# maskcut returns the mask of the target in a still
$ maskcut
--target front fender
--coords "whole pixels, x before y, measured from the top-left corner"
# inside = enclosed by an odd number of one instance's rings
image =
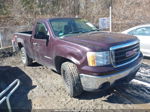
[[[79,49],[74,47],[62,45],[61,46],[57,46],[55,51],[59,51],[60,52],[56,52],[56,56],[60,56],[69,60],[78,65],[80,65],[82,63],[84,56],[82,55],[84,55],[83,51],[82,51]]]

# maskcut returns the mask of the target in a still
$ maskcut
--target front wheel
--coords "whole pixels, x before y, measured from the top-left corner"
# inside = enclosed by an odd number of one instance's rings
[[[66,86],[66,90],[71,97],[75,97],[80,95],[83,91],[79,75],[78,70],[76,65],[70,62],[66,62],[62,64],[61,69],[61,74],[64,80],[65,86]]]
[[[24,47],[22,47],[21,50],[21,59],[23,64],[27,66],[28,66],[32,64],[32,59],[28,56]]]

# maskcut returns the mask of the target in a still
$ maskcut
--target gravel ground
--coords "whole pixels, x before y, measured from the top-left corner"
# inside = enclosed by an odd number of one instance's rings
[[[105,109],[150,109],[150,88],[144,86],[131,84],[127,84],[123,86],[119,87],[120,86],[116,87],[113,91],[112,89],[105,92],[90,93],[88,92],[83,93],[80,97],[76,98],[70,98],[65,91],[64,85],[61,76],[55,72],[44,66],[38,65],[40,64],[35,63],[31,66],[27,67],[22,64],[20,60],[19,56],[11,56],[13,57],[1,58],[0,61],[0,81],[1,81],[0,85],[0,89],[4,89],[7,85],[17,78],[21,80],[21,85],[11,98],[11,104],[14,110],[15,109],[28,109],[29,112],[33,111],[35,109],[44,109],[67,110],[78,110],[78,111]],[[150,76],[150,59],[144,59],[141,70],[138,73],[136,79],[144,81],[149,82]],[[125,111],[123,110],[118,110],[121,111]]]

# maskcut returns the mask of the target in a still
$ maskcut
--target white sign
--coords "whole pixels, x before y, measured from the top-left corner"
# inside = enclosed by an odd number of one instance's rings
[[[108,29],[110,26],[110,18],[108,17],[104,17],[106,18],[99,18],[99,28],[102,29]]]

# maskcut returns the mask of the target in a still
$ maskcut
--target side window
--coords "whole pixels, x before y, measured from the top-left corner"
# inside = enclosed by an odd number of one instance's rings
[[[35,30],[35,38],[38,39],[46,39],[47,34],[48,36],[48,31],[46,27],[43,23],[37,23]]]
[[[146,36],[150,36],[150,27],[145,27],[143,31],[143,35]]]
[[[132,32],[132,35],[137,35],[146,36],[150,36],[150,27],[141,27],[143,28],[139,28],[134,30],[128,33],[131,34]]]
[[[133,31],[128,32],[128,34],[133,35],[135,35],[135,30],[131,30]]]

